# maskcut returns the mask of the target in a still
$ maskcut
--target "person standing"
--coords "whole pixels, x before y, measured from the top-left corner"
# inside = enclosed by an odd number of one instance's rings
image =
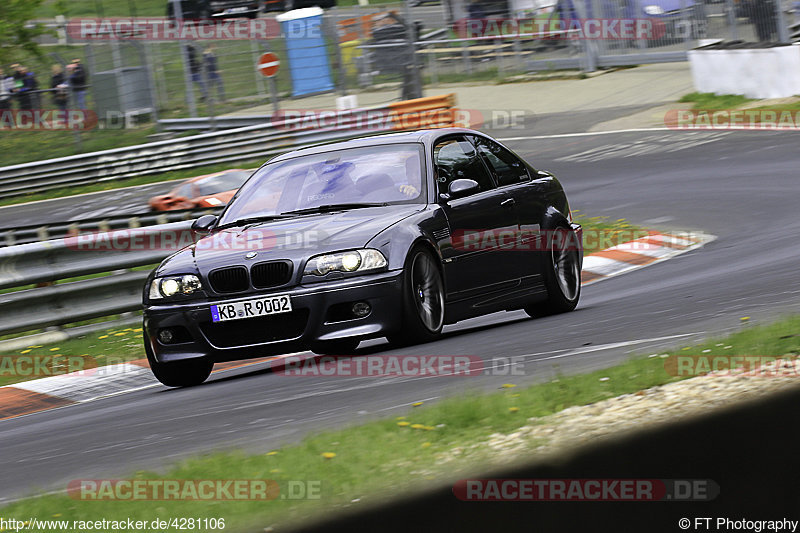
[[[220,102],[225,102],[225,96],[223,84],[220,74],[219,76],[217,57],[214,52],[215,48],[213,44],[210,44],[203,53],[203,58],[205,69],[209,82],[209,93],[216,86],[217,95]]]
[[[207,96],[207,89],[203,78],[202,67],[197,58],[195,47],[190,44],[186,46],[191,77],[192,82],[193,82],[199,86],[201,94],[201,101],[205,101]]]
[[[75,58],[67,67],[67,80],[74,96],[76,109],[87,109],[86,102],[86,94],[88,75],[79,58]]]
[[[50,86],[53,91],[53,101],[59,110],[66,111],[69,99],[69,86],[63,68],[58,64],[54,64],[52,67],[52,73]]]
[[[19,65],[15,77],[15,93],[19,101],[20,109],[32,109],[38,106],[38,94],[35,92],[38,88],[38,83],[33,72],[28,71],[27,67]]]
[[[12,109],[11,108],[11,104],[12,90],[14,86],[14,80],[13,76],[6,76],[4,70],[0,67],[0,112]]]

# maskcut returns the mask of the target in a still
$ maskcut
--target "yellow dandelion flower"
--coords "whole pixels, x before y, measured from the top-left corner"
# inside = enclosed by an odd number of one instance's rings
[[[266,453],[267,456],[273,456],[278,454],[278,452],[276,451],[271,451]]]
[[[433,426],[423,426],[423,430],[424,429],[427,431],[431,431],[437,429]]]
[[[405,427],[410,425],[409,422],[403,421],[399,422],[396,424],[401,427]]]
[[[331,452],[325,452],[320,455],[326,459],[331,459],[335,457],[336,455],[335,453]]]
[[[742,321],[746,321],[750,320],[750,317],[748,316],[744,316],[746,317],[741,317],[740,320]]]
[[[427,448],[431,446],[431,444],[430,442],[426,442],[421,445],[423,448]]]
[[[31,352],[33,350],[29,349],[25,349],[27,350],[23,350],[19,353],[23,354],[26,354]]]
[[[135,332],[142,332],[143,330],[143,328],[137,328],[132,330]]]
[[[509,409],[508,409],[511,413],[515,413],[519,411],[519,408],[517,407],[509,407]]]
[[[97,338],[99,339],[105,339],[109,337],[109,335],[103,335],[99,337]]]
[[[425,426],[422,424],[416,423],[409,426],[413,429],[423,429]]]
[[[53,347],[55,348],[51,348],[48,350],[52,352],[55,351],[59,351],[60,349],[60,347]]]
[[[404,420],[407,418],[404,416],[400,416],[396,417],[396,420]]]
[[[118,333],[115,333],[114,336],[122,336],[127,335],[127,332],[122,332]]]
[[[412,407],[418,407],[422,405],[423,405],[424,402],[420,401],[412,404]]]
[[[517,387],[515,386],[517,385],[513,384],[506,383],[501,386],[501,388],[512,388]]]

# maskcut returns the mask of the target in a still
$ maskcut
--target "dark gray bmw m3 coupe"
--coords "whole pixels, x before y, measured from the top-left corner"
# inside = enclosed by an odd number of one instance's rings
[[[276,157],[258,169],[240,189],[220,216],[204,215],[191,226],[201,238],[167,258],[151,274],[144,289],[144,343],[150,365],[157,379],[169,386],[200,385],[209,375],[214,363],[308,350],[323,354],[351,354],[363,339],[385,337],[397,345],[435,340],[446,324],[493,312],[523,309],[532,316],[571,311],[579,301],[582,258],[582,227],[573,223],[567,198],[558,180],[551,173],[535,169],[494,139],[474,130],[449,128],[373,136],[301,149]]]

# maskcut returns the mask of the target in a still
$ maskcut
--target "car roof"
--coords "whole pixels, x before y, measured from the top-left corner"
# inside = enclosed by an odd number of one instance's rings
[[[428,145],[433,143],[437,139],[445,135],[458,133],[481,134],[474,130],[463,128],[434,128],[407,132],[387,133],[364,136],[349,140],[315,145],[310,147],[296,150],[282,154],[270,160],[270,163],[291,159],[303,156],[328,152],[337,150],[370,146],[416,142]]]

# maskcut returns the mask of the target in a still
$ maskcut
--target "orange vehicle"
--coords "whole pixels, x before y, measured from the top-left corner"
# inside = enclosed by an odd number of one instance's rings
[[[225,206],[244,182],[249,178],[254,169],[233,169],[211,174],[190,178],[166,194],[153,197],[149,200],[149,205],[152,211],[166,211],[184,209],[219,207]]]

